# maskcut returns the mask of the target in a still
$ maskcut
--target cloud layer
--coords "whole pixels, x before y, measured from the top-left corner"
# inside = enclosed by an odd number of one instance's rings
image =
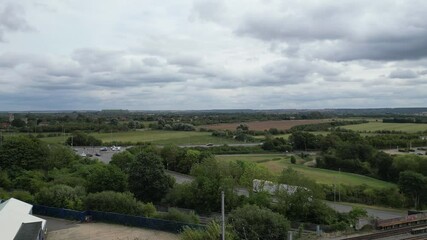
[[[427,6],[426,1],[395,1],[383,0],[373,1],[300,1],[256,0],[238,1],[186,0],[168,2],[127,0],[123,2],[103,1],[42,1],[23,0],[18,4],[13,1],[0,2],[0,110],[98,109],[107,108],[148,109],[277,108],[324,108],[425,106],[427,81],[427,16],[423,11]]]

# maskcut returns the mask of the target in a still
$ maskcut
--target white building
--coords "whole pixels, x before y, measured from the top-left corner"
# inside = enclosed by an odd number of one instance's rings
[[[44,240],[46,232],[46,220],[36,217],[32,215],[32,205],[13,198],[12,198],[0,204],[0,238],[3,240]]]

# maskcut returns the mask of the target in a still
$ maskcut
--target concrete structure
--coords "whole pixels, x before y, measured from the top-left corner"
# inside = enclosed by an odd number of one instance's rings
[[[44,240],[46,232],[46,220],[36,217],[32,215],[32,205],[13,198],[12,198],[0,204],[0,231],[1,235],[0,238],[3,240]]]

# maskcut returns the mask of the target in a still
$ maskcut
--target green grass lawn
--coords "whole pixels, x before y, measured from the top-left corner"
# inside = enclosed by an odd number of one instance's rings
[[[387,187],[394,186],[394,184],[361,175],[336,171],[310,167],[300,164],[291,164],[289,156],[274,154],[249,154],[245,155],[235,155],[237,156],[229,155],[218,155],[215,157],[219,160],[228,161],[239,160],[255,162],[265,167],[275,174],[279,174],[285,167],[291,167],[298,172],[309,178],[313,179],[318,183],[331,185],[334,183],[340,183],[346,185],[358,185],[365,184],[374,187]]]
[[[89,134],[105,142],[119,141],[120,142],[130,142],[134,143],[141,142],[151,142],[157,144],[176,144],[180,145],[187,144],[205,144],[209,143],[218,144],[222,144],[239,143],[232,139],[228,139],[211,136],[211,133],[205,132],[199,132],[191,131],[187,132],[181,131],[172,131],[150,130],[144,131],[137,131],[105,133],[95,133]],[[50,143],[63,143],[66,138],[62,137],[52,137],[40,138],[44,141]]]
[[[427,124],[402,123],[392,123],[374,122],[370,122],[368,123],[352,125],[342,126],[342,128],[348,129],[356,131],[371,131],[386,130],[390,130],[406,132],[412,133],[420,131],[426,131],[427,129]]]

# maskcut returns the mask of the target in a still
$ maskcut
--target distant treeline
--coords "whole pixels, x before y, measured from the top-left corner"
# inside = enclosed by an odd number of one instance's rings
[[[340,126],[351,125],[367,123],[369,122],[365,120],[355,120],[351,121],[335,121],[323,123],[313,124],[301,125],[292,127],[289,132],[302,131],[307,131],[311,132],[318,131],[328,131],[332,129]]]
[[[383,123],[427,123],[427,118],[420,117],[402,118],[398,118],[394,117],[396,118],[387,118],[383,119]]]

